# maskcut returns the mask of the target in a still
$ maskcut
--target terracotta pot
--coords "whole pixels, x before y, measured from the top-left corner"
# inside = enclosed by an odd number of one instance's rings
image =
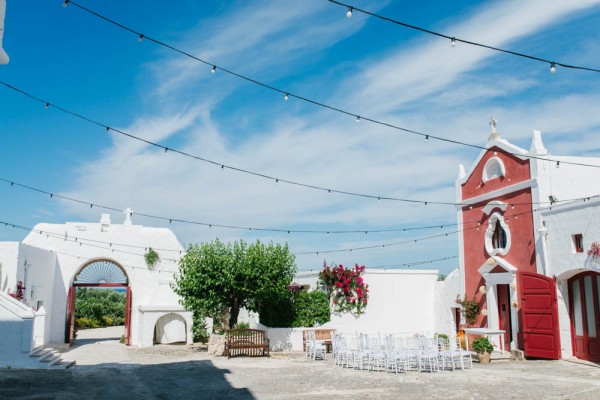
[[[477,353],[477,356],[480,364],[486,364],[490,363],[490,355],[492,355],[488,352],[483,352],[485,353]]]
[[[459,339],[460,345],[463,350],[466,350],[466,336],[464,330],[463,331],[462,329],[458,331],[457,336]]]

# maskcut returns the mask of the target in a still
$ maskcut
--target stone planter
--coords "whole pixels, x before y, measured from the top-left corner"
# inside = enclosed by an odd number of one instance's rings
[[[480,364],[486,364],[490,363],[490,358],[491,354],[489,352],[485,352],[483,353],[477,353],[477,356]]]

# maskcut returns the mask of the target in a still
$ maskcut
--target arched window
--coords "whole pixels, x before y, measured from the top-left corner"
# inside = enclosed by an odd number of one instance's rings
[[[492,245],[494,249],[498,249],[501,250],[505,249],[507,240],[506,232],[502,226],[497,220],[496,222],[494,231],[492,237]]]
[[[499,157],[491,157],[486,163],[483,170],[482,179],[484,183],[493,179],[505,176],[506,173],[504,165]]]
[[[486,231],[484,241],[485,249],[488,255],[493,256],[499,255],[500,256],[505,256],[508,252],[511,246],[511,235],[509,227],[507,223],[505,223],[504,218],[499,212],[494,212],[490,217]]]

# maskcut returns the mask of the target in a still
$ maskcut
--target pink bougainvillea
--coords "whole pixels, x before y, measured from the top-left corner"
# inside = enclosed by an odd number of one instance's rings
[[[591,247],[587,254],[589,255],[587,256],[600,257],[600,243],[596,242],[593,242]]]
[[[350,312],[356,314],[362,314],[367,306],[369,293],[368,286],[360,275],[364,272],[365,267],[356,264],[354,268],[346,268],[342,265],[336,265],[328,266],[325,262],[323,268],[319,275],[319,280],[329,293],[332,303],[332,310],[339,313]]]

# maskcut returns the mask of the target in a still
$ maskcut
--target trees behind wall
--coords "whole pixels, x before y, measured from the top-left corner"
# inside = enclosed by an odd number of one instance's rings
[[[123,325],[125,321],[125,311],[126,295],[124,292],[120,292],[110,289],[84,288],[78,288],[75,303],[76,329],[95,328],[109,326]]]
[[[182,299],[183,306],[188,310],[193,311],[197,319],[201,316],[214,318],[216,326],[226,318],[228,328],[233,328],[236,323],[241,307],[256,312],[261,312],[261,305],[268,304],[289,295],[288,287],[296,272],[295,257],[289,251],[288,246],[270,243],[266,245],[259,241],[249,244],[242,240],[231,243],[224,243],[218,240],[208,243],[194,244],[190,246],[186,255],[181,259],[178,273],[175,277],[173,289]]]

